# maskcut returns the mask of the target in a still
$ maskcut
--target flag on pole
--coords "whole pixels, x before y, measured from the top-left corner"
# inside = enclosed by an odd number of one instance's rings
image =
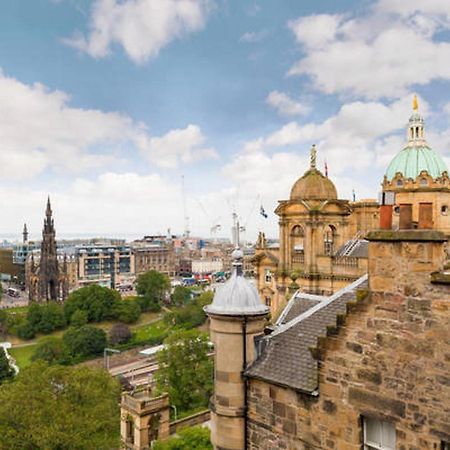
[[[268,218],[268,215],[265,211],[262,205],[260,207],[260,215],[265,218]]]
[[[325,174],[327,178],[328,176],[328,168],[326,160],[325,161],[324,167],[325,169]]]

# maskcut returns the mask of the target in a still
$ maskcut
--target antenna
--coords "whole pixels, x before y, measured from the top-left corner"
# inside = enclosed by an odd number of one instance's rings
[[[181,175],[182,181],[182,195],[183,205],[184,225],[184,231],[183,236],[185,239],[188,238],[190,233],[189,228],[189,217],[187,212],[186,199],[185,184],[185,180],[184,175]]]

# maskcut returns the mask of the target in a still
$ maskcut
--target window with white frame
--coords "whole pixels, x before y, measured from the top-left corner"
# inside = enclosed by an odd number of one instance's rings
[[[396,446],[396,432],[394,424],[373,418],[364,417],[363,422],[364,450],[395,450]]]
[[[265,274],[265,282],[267,283],[271,283],[272,279],[272,274],[270,270],[271,269],[266,269]]]

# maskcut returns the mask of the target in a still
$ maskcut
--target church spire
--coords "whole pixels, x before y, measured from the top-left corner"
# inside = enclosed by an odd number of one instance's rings
[[[26,223],[24,223],[23,232],[23,244],[27,244],[28,242],[28,232]]]
[[[50,196],[48,196],[46,211],[46,217],[49,218],[52,216],[52,211],[51,207]]]

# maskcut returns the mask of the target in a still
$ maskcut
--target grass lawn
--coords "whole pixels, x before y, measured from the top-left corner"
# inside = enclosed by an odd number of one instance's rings
[[[36,344],[19,347],[14,347],[8,350],[8,351],[15,360],[20,369],[23,369],[31,364],[31,357],[35,351],[36,345]]]
[[[164,334],[168,331],[168,325],[161,320],[156,322],[149,325],[140,326],[133,329],[134,335],[134,341],[144,341],[152,339],[155,339],[160,336]]]

